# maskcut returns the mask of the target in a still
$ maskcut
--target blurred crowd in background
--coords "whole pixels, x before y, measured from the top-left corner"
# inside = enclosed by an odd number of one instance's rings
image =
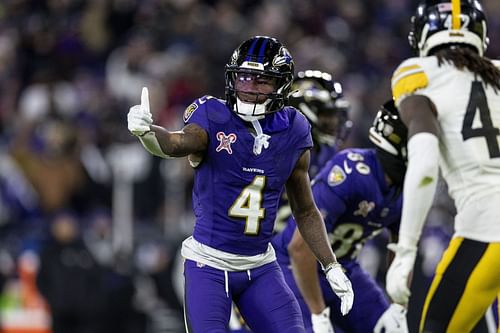
[[[0,5],[0,285],[3,290],[0,304],[4,326],[23,322],[23,315],[7,315],[11,309],[20,309],[31,314],[31,322],[37,322],[37,309],[51,309],[54,332],[111,332],[183,332],[178,246],[192,228],[191,197],[192,171],[186,160],[162,160],[148,154],[127,130],[126,115],[130,106],[139,103],[141,87],[148,86],[155,122],[169,129],[180,129],[184,109],[196,98],[206,94],[224,98],[224,67],[238,43],[254,35],[275,36],[288,47],[295,61],[296,70],[315,69],[330,72],[342,83],[346,97],[352,104],[351,116],[354,126],[346,146],[370,147],[367,130],[379,106],[390,98],[390,76],[399,62],[412,55],[407,39],[410,16],[417,3],[411,0],[274,0],[1,0]],[[428,279],[449,235],[454,212],[452,203],[443,194],[432,213],[421,259],[423,276]],[[486,55],[494,58],[500,54],[500,1],[483,0],[489,20],[489,35],[492,40]],[[383,282],[385,260],[378,255],[383,245],[373,242],[362,259]]]

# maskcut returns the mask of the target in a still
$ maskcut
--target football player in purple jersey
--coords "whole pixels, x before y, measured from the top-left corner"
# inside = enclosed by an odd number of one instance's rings
[[[193,236],[183,241],[182,254],[185,259],[185,319],[187,332],[226,332],[233,300],[247,324],[255,332],[305,332],[300,309],[293,294],[285,282],[273,248],[270,243],[280,195],[285,187],[301,234],[316,257],[324,268],[325,275],[335,293],[340,299],[341,313],[348,314],[354,298],[350,282],[337,261],[329,243],[322,218],[313,200],[308,173],[312,142],[309,123],[305,117],[294,108],[285,106],[294,74],[293,60],[287,49],[275,38],[257,36],[244,41],[234,52],[225,70],[226,84],[226,101],[206,95],[194,101],[184,112],[184,127],[178,131],[170,131],[152,124],[147,89],[143,89],[141,104],[131,107],[128,116],[128,128],[152,154],[165,158],[187,156],[195,170],[195,179],[193,191],[193,206],[196,218]]]
[[[297,73],[291,88],[292,94],[289,99],[288,105],[293,106],[303,113],[309,121],[312,127],[312,136],[314,146],[311,151],[309,174],[312,179],[315,176],[321,167],[341,148],[351,129],[352,123],[349,119],[350,102],[344,97],[341,83],[333,78],[332,74],[316,70],[306,70]]]
[[[320,169],[338,150],[342,146],[350,131],[352,124],[348,117],[350,108],[350,104],[344,97],[341,83],[333,79],[331,74],[317,70],[308,70],[299,72],[293,82],[291,89],[292,93],[288,101],[288,105],[292,106],[299,110],[308,120],[312,128],[312,137],[314,146],[311,150],[310,164],[309,169],[309,175],[312,179]],[[291,210],[285,192],[280,203],[276,221],[275,230],[280,232],[286,225],[288,220],[291,215]]]
[[[307,251],[307,245],[296,229],[295,220],[291,218],[285,230],[273,238],[272,244],[276,251],[279,263],[285,275],[285,279],[295,294],[301,307],[307,331],[316,333],[333,332],[332,322],[343,331],[353,333],[384,332],[388,333],[407,332],[405,309],[400,305],[390,304],[382,289],[370,275],[362,269],[357,259],[358,253],[366,241],[386,228],[396,235],[401,215],[401,191],[406,168],[406,128],[401,121],[392,100],[381,107],[369,132],[369,137],[376,147],[369,149],[345,149],[334,155],[314,178],[312,187],[314,199],[324,218],[331,245],[351,282],[356,294],[353,307],[348,316],[343,316],[337,310],[339,299],[329,290],[327,281],[317,271],[317,267],[309,258],[312,254]]]

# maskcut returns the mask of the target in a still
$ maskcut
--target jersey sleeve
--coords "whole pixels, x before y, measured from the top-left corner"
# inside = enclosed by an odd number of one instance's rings
[[[294,145],[297,150],[301,151],[312,148],[313,144],[311,132],[311,126],[309,122],[301,112],[295,111],[296,112],[293,130],[295,134],[295,139],[296,141]]]
[[[424,65],[422,63],[422,58],[410,58],[401,63],[393,74],[391,82],[392,94],[395,101],[395,104],[398,108],[403,99],[429,86],[429,77],[424,69]]]
[[[313,190],[314,199],[318,207],[326,217],[325,222],[329,231],[333,230],[336,220],[345,213],[349,202],[355,197],[359,186],[357,177],[358,177],[357,171],[353,170],[351,162],[347,159],[348,151],[342,151],[332,157],[318,174],[314,181]]]
[[[337,220],[341,216],[345,213],[347,205],[344,197],[340,196],[333,190],[328,189],[318,184],[312,187],[313,195],[317,206],[324,218],[327,232],[331,232],[333,230]]]
[[[183,120],[185,125],[193,123],[196,124],[204,129],[208,132],[209,126],[209,122],[207,112],[208,108],[207,107],[207,100],[214,98],[211,96],[204,96],[197,99],[186,108],[183,115]]]

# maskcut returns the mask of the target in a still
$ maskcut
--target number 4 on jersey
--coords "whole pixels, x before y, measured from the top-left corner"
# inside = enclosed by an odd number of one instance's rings
[[[500,152],[497,137],[500,133],[499,129],[493,126],[485,92],[482,83],[478,81],[474,81],[472,84],[469,101],[463,123],[462,128],[462,136],[464,141],[474,137],[484,137],[488,147],[490,158],[500,157]],[[479,110],[479,116],[483,127],[477,128],[473,128],[472,126],[477,110]]]
[[[246,218],[246,224],[244,233],[250,235],[257,235],[259,231],[260,221],[264,216],[265,212],[265,208],[262,208],[263,192],[265,185],[266,176],[256,176],[250,184],[243,189],[228,211],[230,217]]]

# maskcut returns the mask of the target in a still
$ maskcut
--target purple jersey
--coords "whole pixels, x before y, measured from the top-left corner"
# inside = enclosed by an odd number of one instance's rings
[[[337,150],[337,146],[321,145],[311,150],[310,159],[310,164],[308,172],[311,179],[313,178],[331,157],[335,154]],[[276,231],[281,230],[285,227],[288,221],[292,214],[291,210],[286,193],[283,194],[280,200],[278,212],[276,222]]]
[[[337,146],[321,145],[316,149],[311,150],[311,156],[309,170],[309,174],[312,180],[316,175],[321,169],[331,158],[337,151]]]
[[[383,228],[387,227],[393,230],[397,230],[401,214],[402,198],[396,190],[387,186],[382,168],[373,149],[346,149],[333,156],[313,180],[313,193],[315,201],[324,218],[327,230],[334,252],[341,263],[355,259],[364,242]],[[285,264],[289,262],[287,248],[295,229],[295,223],[292,217],[283,232],[275,236],[273,240],[273,245],[277,252],[280,263]]]
[[[287,180],[304,150],[312,147],[309,123],[303,115],[293,108],[287,107],[260,120],[263,133],[270,136],[268,148],[262,150],[261,154],[255,155],[253,151],[254,137],[251,132],[252,126],[230,111],[224,101],[209,96],[205,96],[197,100],[188,107],[184,115],[184,123],[194,123],[205,129],[208,135],[208,146],[203,161],[196,169],[193,191],[193,204],[196,220],[193,237],[199,242],[216,249],[231,253],[251,256],[265,252],[271,238],[280,195]]]
[[[372,332],[377,321],[389,305],[383,291],[369,274],[364,271],[356,260],[356,256],[366,240],[384,228],[397,230],[400,221],[402,198],[396,190],[387,186],[382,168],[373,149],[346,149],[332,157],[313,180],[313,194],[317,205],[323,215],[331,243],[339,261],[343,266],[352,284],[355,295],[353,307],[347,316],[342,316],[338,310],[340,306],[340,300],[333,292],[324,274],[320,274],[320,283],[325,303],[332,309],[331,316],[332,321],[345,332],[361,333]],[[273,238],[272,244],[276,251],[278,262],[283,272],[287,283],[295,294],[301,308],[307,333],[312,331],[309,310],[295,282],[291,268],[287,248],[296,227],[292,217],[284,231]]]

